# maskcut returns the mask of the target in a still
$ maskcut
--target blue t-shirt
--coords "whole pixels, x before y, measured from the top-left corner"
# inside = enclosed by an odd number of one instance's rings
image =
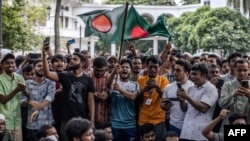
[[[120,92],[113,90],[111,90],[111,124],[113,128],[125,129],[134,128],[136,127],[136,118],[135,101],[133,100],[131,100],[123,96]],[[139,84],[136,82],[130,81],[126,82],[122,82],[118,80],[117,83],[120,87],[129,92],[136,91],[137,91],[137,95],[139,92]]]

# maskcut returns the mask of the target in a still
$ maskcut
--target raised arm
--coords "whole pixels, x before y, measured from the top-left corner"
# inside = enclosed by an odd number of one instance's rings
[[[204,136],[209,140],[211,140],[213,138],[214,134],[214,132],[212,132],[213,128],[223,119],[228,115],[229,111],[225,109],[222,109],[219,116],[213,120],[203,128],[202,132],[203,136]]]
[[[49,44],[45,44],[44,43],[42,52],[43,66],[43,70],[44,76],[48,78],[49,79],[53,80],[54,81],[59,81],[59,78],[56,72],[53,72],[49,70],[49,66],[48,64],[47,57],[49,49]]]

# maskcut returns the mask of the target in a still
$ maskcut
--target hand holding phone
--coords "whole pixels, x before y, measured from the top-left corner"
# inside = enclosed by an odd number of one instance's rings
[[[247,80],[241,80],[241,86],[245,88],[249,88],[249,81]]]
[[[49,50],[50,38],[51,37],[46,37],[44,41],[44,43],[43,50],[49,51],[47,50]]]
[[[179,90],[183,89],[182,88],[182,84],[180,82],[176,82],[178,89]]]

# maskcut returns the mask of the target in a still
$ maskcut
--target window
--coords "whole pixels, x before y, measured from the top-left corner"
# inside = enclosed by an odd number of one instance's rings
[[[69,7],[67,6],[65,7],[64,8],[65,11],[69,11]]]

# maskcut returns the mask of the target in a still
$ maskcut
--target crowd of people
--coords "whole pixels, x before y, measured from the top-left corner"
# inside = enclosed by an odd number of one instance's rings
[[[180,141],[190,141],[223,140],[223,126],[229,124],[234,125],[249,124],[250,104],[249,63],[250,57],[234,52],[227,57],[219,56],[215,54],[204,53],[199,56],[192,56],[189,52],[181,53],[168,42],[160,55],[145,56],[137,52],[135,45],[129,43],[130,54],[120,57],[102,54],[92,58],[87,50],[65,55],[61,54],[52,54],[49,43],[44,42],[40,58],[31,58],[30,54],[23,56],[15,56],[10,53],[2,55],[1,59],[0,78],[0,140],[7,141]]]

